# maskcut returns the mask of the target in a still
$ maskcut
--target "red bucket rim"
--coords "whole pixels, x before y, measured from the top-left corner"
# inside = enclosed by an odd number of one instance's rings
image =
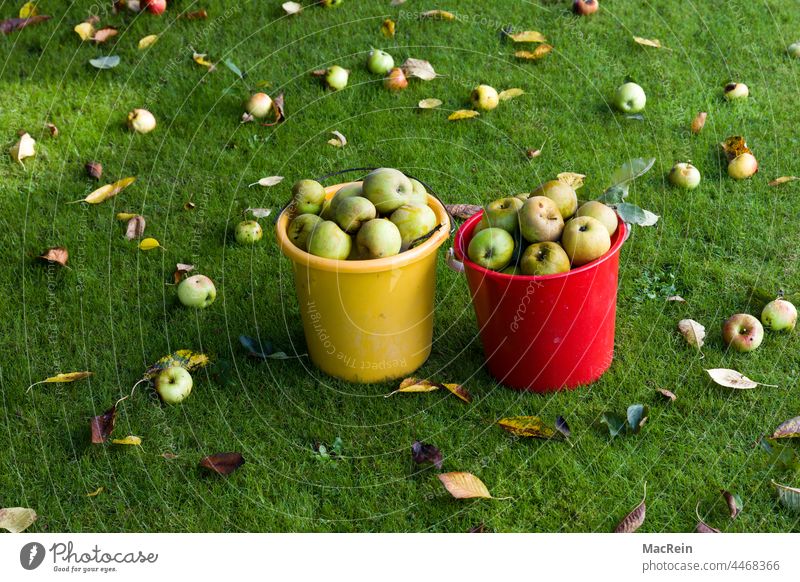
[[[627,238],[628,228],[626,223],[618,216],[618,227],[612,238],[611,248],[603,255],[595,260],[567,272],[548,275],[513,275],[487,269],[470,260],[466,251],[466,231],[473,230],[472,226],[482,218],[484,210],[481,210],[462,224],[456,233],[454,243],[454,252],[457,259],[473,270],[480,273],[484,276],[490,276],[503,278],[542,281],[554,280],[579,274],[590,270],[614,256],[619,250]]]

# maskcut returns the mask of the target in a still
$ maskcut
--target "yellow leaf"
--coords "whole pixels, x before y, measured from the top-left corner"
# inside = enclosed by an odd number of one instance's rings
[[[648,39],[634,36],[633,38],[635,42],[641,45],[656,48],[663,48],[659,40],[657,39]]]
[[[133,218],[137,216],[137,214],[129,213],[117,213],[115,217],[118,221],[124,221],[126,222]]]
[[[60,373],[54,376],[46,378],[46,379],[35,383],[29,386],[27,390],[29,390],[34,386],[45,383],[69,383],[87,378],[93,375],[93,372],[85,371],[80,372]]]
[[[473,118],[479,116],[479,112],[472,110],[458,110],[451,114],[448,118],[449,121],[454,121],[468,119]]]
[[[452,496],[457,499],[484,498],[491,499],[492,497],[487,487],[479,478],[472,474],[467,472],[450,472],[437,475],[443,485]]]
[[[212,71],[215,69],[215,65],[213,63],[206,59],[207,54],[200,54],[195,52],[193,55],[193,60],[198,64],[205,67],[210,71]]]
[[[552,51],[553,47],[548,44],[541,44],[534,49],[534,51],[516,51],[514,54],[515,57],[526,60],[538,60],[544,57]]]
[[[102,493],[104,491],[104,487],[100,486],[102,487],[98,487],[95,491],[87,493],[85,497],[95,497]]]
[[[517,88],[512,88],[505,90],[501,91],[498,96],[500,101],[506,101],[515,98],[524,94],[524,90]]]
[[[122,439],[112,439],[112,444],[123,445],[127,445],[140,446],[142,441],[141,437],[130,435]]]
[[[442,10],[430,10],[420,14],[421,17],[426,18],[438,19],[442,20],[446,20],[451,21],[456,19],[455,15],[449,12]]]
[[[184,349],[178,350],[160,359],[146,370],[144,377],[146,379],[151,379],[157,375],[161,370],[175,366],[179,366],[184,368],[190,372],[207,365],[210,361],[207,355]]]
[[[387,398],[397,393],[417,393],[434,391],[439,389],[440,385],[431,382],[427,380],[420,380],[416,378],[406,378],[401,383],[400,387],[396,390],[384,396]]]
[[[97,189],[91,193],[85,198],[75,202],[86,202],[92,204],[96,204],[101,203],[110,198],[117,195],[123,190],[135,182],[136,178],[134,177],[127,177],[114,183],[105,185]]]
[[[396,23],[391,19],[385,19],[381,26],[381,31],[384,36],[388,38],[391,38],[395,36]]]
[[[800,180],[800,177],[794,176],[783,176],[773,180],[768,183],[769,186],[775,186],[783,184],[792,181],[796,180]]]
[[[20,533],[26,529],[35,522],[38,516],[34,510],[28,508],[16,507],[0,509],[0,527],[12,533]]]
[[[553,428],[544,424],[540,418],[533,416],[521,416],[500,419],[497,424],[505,430],[516,436],[549,439],[560,437],[561,433],[557,431]]]
[[[422,100],[418,103],[418,107],[422,109],[431,109],[436,108],[442,105],[442,101],[438,99],[434,98],[427,98]]]
[[[23,165],[21,160],[35,156],[35,141],[28,133],[24,133],[16,144],[11,148],[10,153],[13,160]]]
[[[86,41],[91,40],[94,36],[95,30],[93,25],[89,22],[82,22],[74,27],[74,31],[78,34],[82,41]]]
[[[143,37],[138,44],[138,49],[141,50],[148,48],[157,42],[159,36],[154,34]]]
[[[546,38],[540,32],[534,31],[525,31],[521,32],[508,35],[514,42],[521,43],[542,43],[546,42]]]
[[[29,1],[24,4],[20,9],[19,14],[19,18],[29,18],[38,15],[37,2],[33,1]]]
[[[472,396],[462,385],[453,383],[446,383],[442,384],[445,388],[462,400],[467,403],[472,403]]]
[[[575,190],[580,189],[584,184],[585,175],[571,172],[562,172],[557,175],[558,180],[562,182],[571,186]]]
[[[140,242],[139,247],[140,250],[145,251],[153,250],[161,246],[159,242],[154,238],[145,238]]]
[[[330,139],[327,143],[335,147],[343,147],[347,144],[347,140],[345,136],[341,132],[337,131],[330,132],[334,135],[334,138]]]

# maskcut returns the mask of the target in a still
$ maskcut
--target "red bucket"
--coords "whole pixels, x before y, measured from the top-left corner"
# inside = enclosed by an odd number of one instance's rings
[[[456,234],[454,248],[456,258],[463,263],[472,298],[489,371],[502,384],[516,389],[547,392],[589,384],[597,380],[610,367],[613,357],[618,279],[619,253],[627,234],[626,224],[619,219],[617,232],[611,237],[611,248],[604,256],[567,273],[542,276],[513,276],[485,269],[468,259],[467,248],[482,214],[478,213],[463,224]]]

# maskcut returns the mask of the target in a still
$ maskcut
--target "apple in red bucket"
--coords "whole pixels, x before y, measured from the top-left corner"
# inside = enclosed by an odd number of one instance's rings
[[[469,244],[468,249],[468,255],[471,260],[482,267],[493,270],[503,270],[509,263],[514,253],[515,247],[514,239],[505,229],[490,227],[475,234]]]
[[[598,220],[589,216],[582,216],[571,219],[563,228],[562,245],[573,267],[581,266],[594,260],[605,254],[611,247],[610,236],[606,227]]]
[[[589,216],[598,220],[605,226],[611,237],[615,233],[618,227],[618,219],[615,211],[605,204],[598,201],[589,201],[581,205],[576,212],[576,216]]]
[[[571,186],[560,180],[549,180],[531,192],[531,196],[544,196],[554,201],[565,221],[572,217],[575,213],[578,207],[577,193]]]
[[[764,331],[761,322],[756,318],[749,314],[740,313],[732,316],[723,324],[722,333],[725,344],[737,351],[742,352],[749,352],[758,348],[763,341]]]
[[[525,201],[519,211],[519,221],[521,233],[524,239],[530,243],[549,241],[557,241],[561,237],[564,226],[564,220],[555,202],[546,196],[532,196]]]
[[[493,227],[501,228],[512,234],[518,232],[519,228],[519,211],[523,205],[523,201],[515,197],[509,197],[492,201],[486,207],[481,221],[475,229],[482,230],[486,228]]]
[[[520,263],[520,270],[523,275],[548,275],[568,272],[570,269],[570,261],[565,251],[558,243],[552,242],[541,242],[530,245],[523,254]]]

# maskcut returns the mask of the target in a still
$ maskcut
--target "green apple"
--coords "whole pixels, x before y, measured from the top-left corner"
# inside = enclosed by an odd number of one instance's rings
[[[577,193],[570,185],[558,180],[552,180],[544,183],[531,192],[531,196],[544,196],[549,198],[555,202],[562,216],[565,221],[572,217],[577,209],[578,205]]]
[[[254,244],[262,238],[263,232],[261,225],[256,220],[249,220],[238,223],[235,230],[235,238],[237,243],[245,245],[250,244],[250,245]]]
[[[566,223],[562,236],[561,243],[573,267],[584,265],[602,256],[609,250],[611,245],[610,236],[605,225],[598,220],[589,216],[580,216],[572,219]]]
[[[372,74],[385,75],[394,67],[394,60],[392,56],[386,52],[378,49],[372,49],[369,54],[367,61],[367,68]]]
[[[402,242],[401,233],[394,223],[387,219],[374,219],[365,223],[360,229],[356,237],[356,244],[359,256],[368,259],[375,259],[388,257],[396,255],[400,252]]]
[[[678,187],[690,190],[696,188],[699,184],[701,180],[701,175],[698,169],[689,163],[676,163],[671,170],[668,176],[670,182],[674,185]]]
[[[309,253],[324,258],[340,260],[346,260],[351,251],[352,247],[352,238],[345,232],[334,221],[320,221],[314,228],[308,238],[307,245]]]
[[[729,101],[736,100],[745,100],[749,95],[749,90],[748,86],[742,83],[728,83],[724,88],[724,98]]]
[[[272,108],[273,104],[272,100],[267,94],[260,92],[252,95],[246,103],[245,106],[245,110],[254,117],[259,119],[267,117]]]
[[[523,255],[520,264],[520,268],[523,275],[547,275],[568,272],[570,269],[570,261],[564,249],[557,242],[540,242],[528,246]]]
[[[483,226],[481,230],[490,227],[502,228],[512,234],[516,233],[519,229],[519,211],[523,205],[523,201],[515,197],[509,197],[492,201],[486,207],[481,222]]]
[[[618,87],[615,94],[613,102],[614,106],[619,110],[627,114],[633,114],[638,113],[644,110],[646,103],[646,96],[644,91],[641,86],[632,82],[628,82]]]
[[[338,65],[335,65],[327,69],[325,80],[329,88],[337,91],[344,89],[347,85],[349,77],[349,71]]]
[[[377,216],[376,208],[368,199],[358,196],[354,196],[342,200],[336,207],[334,213],[334,218],[337,224],[345,231],[352,234],[359,230],[364,223],[373,219]]]
[[[789,55],[793,57],[794,58],[800,58],[800,42],[796,42],[789,45],[788,50]]]
[[[307,245],[308,239],[315,226],[323,220],[321,217],[314,214],[302,214],[295,217],[289,225],[287,229],[287,235],[294,245],[304,251],[307,251]]]
[[[378,212],[383,215],[389,214],[407,202],[413,191],[413,186],[410,180],[401,171],[391,168],[379,168],[369,173],[364,179],[362,187],[363,195],[374,204]]]
[[[730,177],[739,180],[750,178],[758,171],[758,162],[752,153],[746,152],[739,155],[729,162],[727,170]]]
[[[323,203],[322,209],[319,214],[319,217],[323,220],[334,220],[334,210],[332,204],[332,199],[326,199]]]
[[[476,87],[471,93],[470,99],[473,106],[477,109],[487,111],[496,108],[499,102],[498,92],[493,87],[483,84]]]
[[[616,212],[611,208],[605,204],[598,201],[589,201],[580,206],[576,213],[576,216],[590,216],[601,222],[606,227],[611,237],[615,233],[618,227],[618,220]]]
[[[724,343],[728,346],[739,352],[749,352],[754,350],[759,347],[763,340],[764,332],[763,327],[757,318],[749,314],[740,313],[734,315],[727,319],[723,325],[722,332]]]
[[[205,308],[212,304],[216,297],[216,289],[212,280],[206,276],[198,274],[185,279],[178,285],[177,292],[178,298],[184,306],[198,308]]]
[[[524,239],[530,243],[550,241],[557,241],[561,236],[564,226],[564,220],[555,202],[550,198],[543,196],[532,196],[525,201],[519,212],[520,231]]]
[[[347,198],[355,196],[363,196],[362,188],[360,184],[349,184],[340,188],[331,199],[331,206],[334,211],[337,205],[342,201]]]
[[[761,321],[766,328],[775,331],[792,331],[796,325],[798,314],[794,305],[790,301],[779,298],[768,303],[764,308],[761,315]]]
[[[412,192],[408,199],[408,203],[428,204],[428,195],[424,185],[417,180],[412,178],[410,178],[412,185]]]
[[[178,404],[188,397],[193,387],[193,380],[189,372],[184,368],[180,366],[173,366],[164,369],[155,377],[155,388],[160,397],[165,403],[173,405]]]
[[[500,271],[507,267],[514,253],[514,239],[506,230],[499,228],[488,228],[474,235],[468,246],[468,255],[470,260],[483,267],[492,270]]]
[[[293,199],[296,211],[300,214],[320,214],[325,200],[325,189],[321,184],[313,180],[307,179],[297,181],[293,186],[292,191]]]
[[[523,273],[522,272],[518,266],[512,263],[508,266],[500,271],[501,273],[509,275],[520,275]]]
[[[406,250],[413,241],[432,231],[437,226],[437,219],[436,215],[432,209],[426,205],[418,204],[407,204],[402,206],[393,212],[390,217],[391,222],[395,224],[400,233],[402,241],[402,248]]]

